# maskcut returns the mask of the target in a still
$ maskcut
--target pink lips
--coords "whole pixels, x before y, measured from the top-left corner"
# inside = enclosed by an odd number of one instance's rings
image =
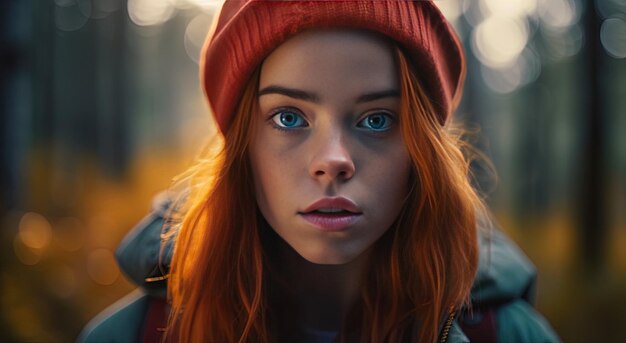
[[[301,217],[322,231],[341,231],[346,229],[357,222],[360,218],[362,213],[358,206],[347,198],[340,197],[334,198],[324,198],[317,201],[310,205],[303,211],[298,213]]]

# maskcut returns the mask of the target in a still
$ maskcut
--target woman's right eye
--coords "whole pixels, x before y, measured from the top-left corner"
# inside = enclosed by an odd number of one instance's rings
[[[287,129],[305,127],[309,125],[302,116],[296,112],[291,110],[281,110],[276,113],[271,118],[273,122],[278,128]]]

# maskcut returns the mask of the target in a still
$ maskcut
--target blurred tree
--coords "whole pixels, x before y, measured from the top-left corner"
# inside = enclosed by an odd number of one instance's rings
[[[600,42],[600,32],[601,20],[597,12],[594,0],[586,0],[585,5],[586,10],[583,15],[586,41],[584,71],[586,78],[585,82],[579,85],[581,94],[587,94],[582,126],[584,140],[581,145],[582,149],[580,158],[581,176],[577,206],[578,223],[581,234],[580,243],[584,261],[589,272],[598,271],[603,264],[603,249],[606,244],[607,223],[606,196],[604,181],[607,177],[605,170],[606,162],[604,136],[605,113],[603,91],[604,84],[602,78],[604,74],[603,68],[606,54]]]
[[[25,184],[23,159],[27,152],[29,140],[27,127],[30,123],[31,115],[29,106],[30,102],[30,63],[28,42],[31,35],[29,15],[30,11],[30,2],[10,1],[1,1],[0,6],[0,111],[0,138],[2,142],[0,150],[0,190],[0,212],[12,208],[22,200],[21,190]]]

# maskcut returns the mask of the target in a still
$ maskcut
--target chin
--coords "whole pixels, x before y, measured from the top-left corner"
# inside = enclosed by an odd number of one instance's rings
[[[345,259],[329,258],[325,257],[313,258],[307,258],[303,256],[307,261],[313,263],[313,264],[324,265],[341,265],[346,264],[352,261],[351,259]]]
[[[355,260],[358,255],[342,253],[334,251],[329,251],[330,249],[326,249],[323,251],[302,251],[296,250],[299,255],[310,263],[322,265],[340,265],[349,263]]]

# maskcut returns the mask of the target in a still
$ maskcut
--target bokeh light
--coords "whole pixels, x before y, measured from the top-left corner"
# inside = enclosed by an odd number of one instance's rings
[[[93,17],[93,0],[75,0],[77,8],[84,17],[88,19]]]
[[[519,57],[517,62],[516,67],[519,71],[521,76],[521,85],[525,85],[530,84],[536,81],[539,77],[541,73],[542,69],[542,65],[540,57],[535,50],[527,48],[522,53]]]
[[[176,7],[180,8],[184,8],[195,7],[203,10],[209,13],[213,12],[223,4],[223,0],[169,0],[174,2]]]
[[[42,253],[40,249],[33,249],[25,245],[18,235],[17,235],[13,241],[13,247],[14,253],[18,260],[25,265],[29,265],[30,266],[35,265],[40,262]]]
[[[86,17],[93,19],[102,19],[108,16],[112,13],[122,8],[123,4],[123,0],[76,0],[79,8],[82,14]]]
[[[545,47],[546,48],[545,55],[546,60],[553,62],[557,62],[562,59],[576,55],[581,51],[584,43],[584,33],[583,29],[579,23],[577,23],[563,30],[553,30],[547,29],[541,31],[541,34],[544,38],[546,42]]]
[[[485,18],[489,16],[489,15],[481,5],[479,1],[473,0],[462,0],[462,9],[464,17],[467,22],[470,26],[475,27],[479,25]]]
[[[92,280],[98,284],[103,285],[112,285],[118,278],[120,273],[113,253],[109,250],[104,248],[97,248],[90,252],[87,258],[87,271]]]
[[[626,1],[622,0],[595,0],[595,7],[599,15],[603,18],[609,18],[619,13],[624,14],[626,13]]]
[[[481,6],[484,12],[493,15],[513,17],[521,17],[534,14],[537,7],[537,0],[508,0],[504,1],[500,0],[486,0],[481,2]]]
[[[169,20],[173,16],[175,9],[171,2],[163,0],[128,0],[127,7],[129,16],[132,22],[140,26],[152,26],[161,24]]]
[[[84,8],[79,7],[75,0],[55,0],[56,5],[54,11],[55,26],[62,31],[75,31],[80,29],[86,24],[91,13],[91,6],[84,6]]]
[[[499,70],[487,67],[487,66],[481,64],[480,69],[481,75],[485,83],[491,91],[501,94],[511,93],[519,87],[521,83],[521,76],[517,68],[510,68],[507,70]]]
[[[582,6],[575,0],[543,0],[539,3],[538,10],[539,18],[544,26],[554,29],[565,29],[579,21],[581,11],[579,7]]]
[[[195,63],[199,63],[200,52],[204,42],[204,40],[211,25],[212,18],[209,14],[201,13],[194,17],[188,24],[185,31],[184,42],[185,49],[187,54]]]
[[[434,2],[444,15],[449,22],[454,22],[460,17],[463,12],[460,1],[436,1]]]
[[[474,53],[483,64],[492,68],[502,68],[511,66],[527,44],[529,36],[527,24],[525,21],[518,20],[511,18],[497,16],[493,16],[480,23],[473,31],[471,46]]]
[[[602,45],[609,55],[615,58],[626,58],[626,21],[620,18],[610,18],[603,21],[601,28],[601,34],[600,36]]]
[[[177,9],[184,10],[192,9],[193,8],[197,6],[187,0],[164,0],[162,1],[167,1],[173,6]]]
[[[52,234],[51,226],[47,219],[41,215],[33,212],[28,212],[21,217],[19,224],[19,232],[18,234],[21,241],[28,247],[34,249],[45,249],[49,244],[51,240]]]
[[[481,75],[489,89],[495,93],[502,94],[507,94],[515,91],[521,87],[536,81],[541,73],[541,62],[539,56],[533,51],[529,49],[525,49],[523,53],[517,58],[516,62],[507,68],[500,69],[496,69],[483,65],[481,67]]]

